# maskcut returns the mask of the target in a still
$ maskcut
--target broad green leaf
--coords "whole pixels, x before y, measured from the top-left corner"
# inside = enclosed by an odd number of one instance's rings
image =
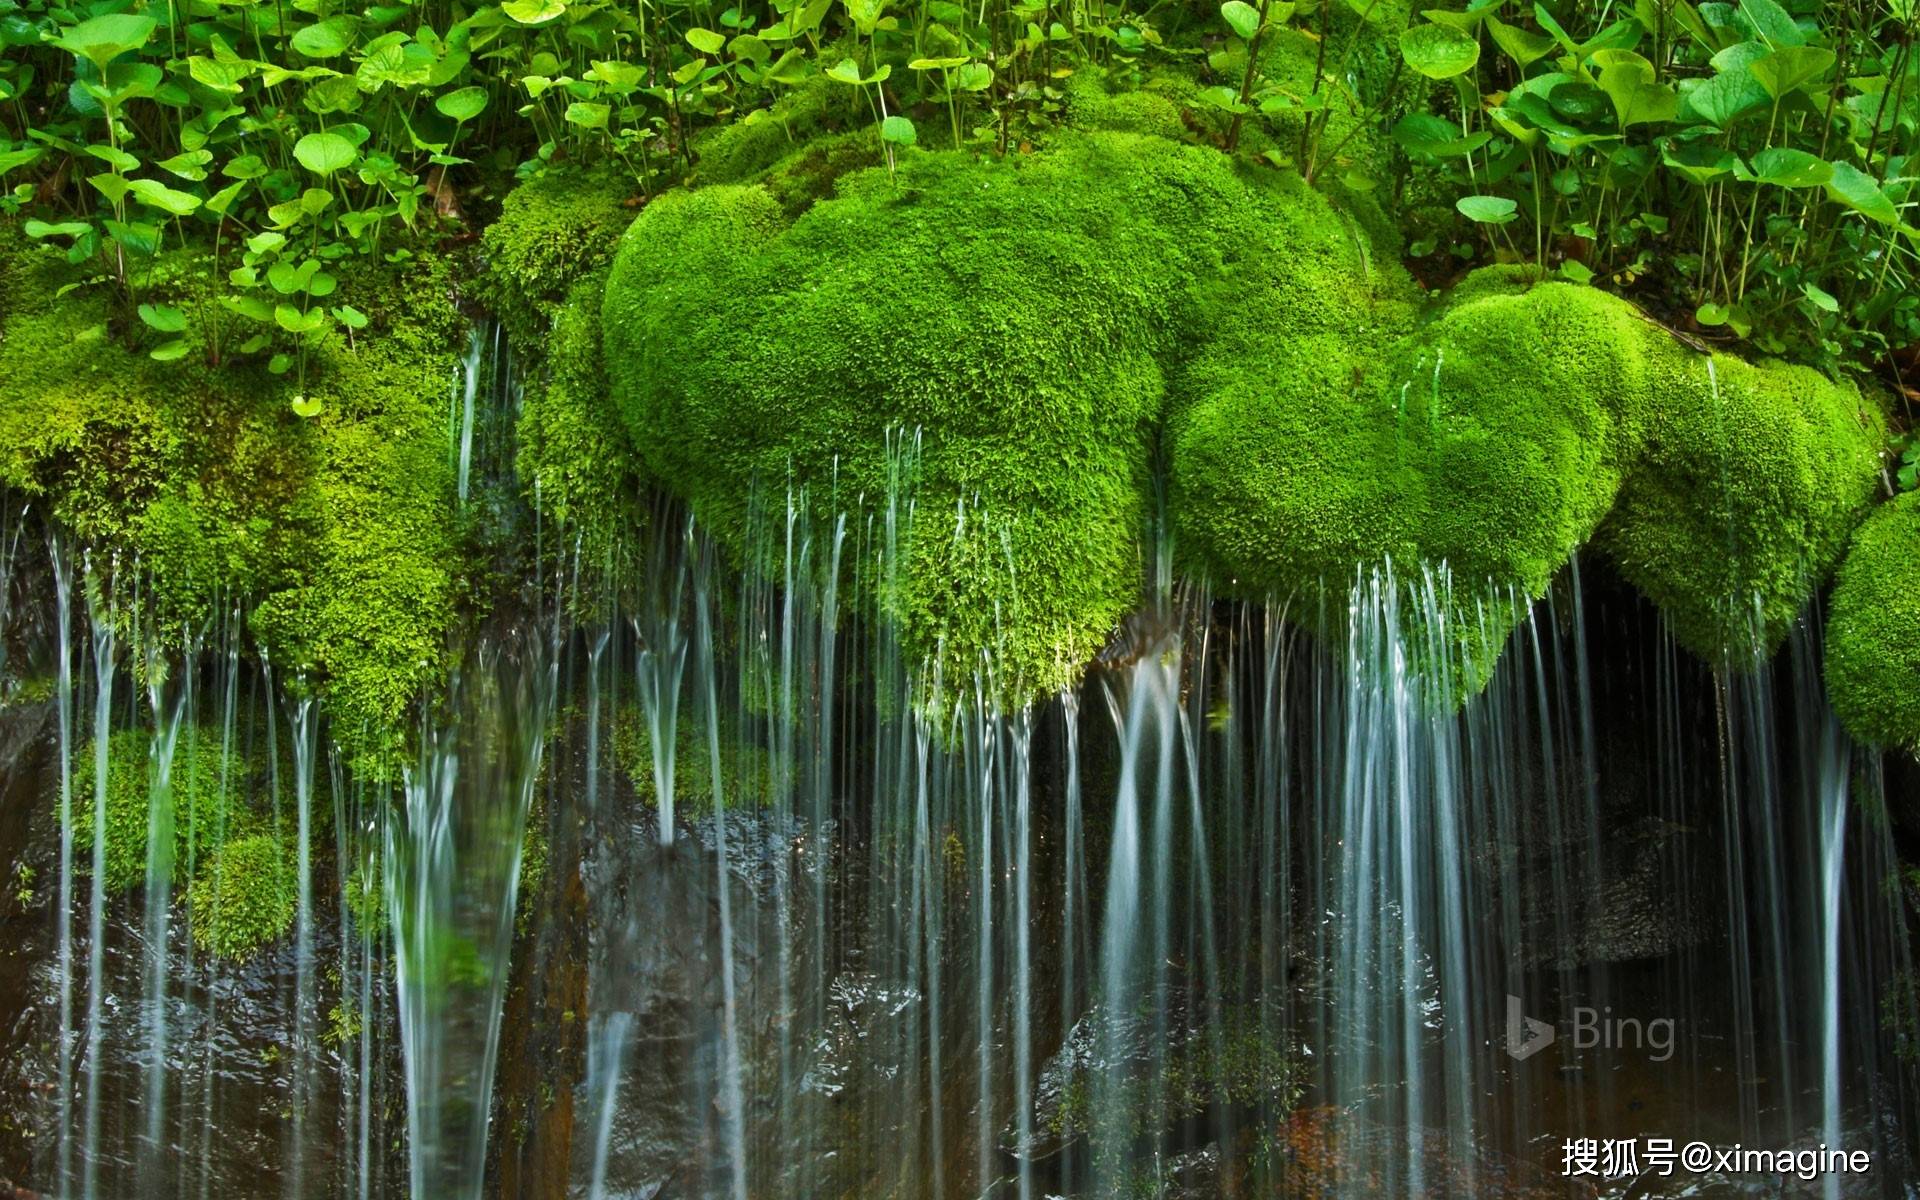
[[[1832,165],[1808,152],[1789,147],[1771,147],[1753,155],[1750,171],[1734,168],[1737,175],[1750,181],[1786,188],[1806,188],[1823,186],[1833,177]]]
[[[1838,301],[1833,295],[1809,281],[1802,284],[1802,292],[1815,307],[1829,313],[1837,313],[1841,309]]]
[[[1504,224],[1517,218],[1517,203],[1510,198],[1485,195],[1464,196],[1456,202],[1456,207],[1463,215],[1476,222],[1491,224]]]
[[[319,398],[308,395],[302,394],[294,397],[290,403],[290,407],[294,415],[304,420],[308,420],[319,415],[323,410],[323,403]]]
[[[336,57],[344,53],[351,47],[354,29],[351,17],[337,16],[302,28],[295,32],[289,43],[293,50],[309,58],[324,59]]]
[[[1487,27],[1501,50],[1523,68],[1551,52],[1555,44],[1554,40],[1549,36],[1537,34],[1503,22],[1496,17],[1487,18]]]
[[[226,94],[237,94],[242,90],[241,83],[255,72],[255,64],[243,61],[221,61],[196,54],[188,58],[187,63],[190,78],[201,86]]]
[[[209,175],[206,168],[213,158],[213,154],[210,150],[200,149],[181,153],[156,163],[156,166],[180,178],[195,182],[203,180]]]
[[[104,144],[89,144],[85,149],[88,154],[107,163],[120,173],[127,173],[139,168],[140,160],[132,154],[113,146]]]
[[[187,320],[185,314],[175,307],[155,304],[140,304],[137,309],[137,314],[143,323],[159,332],[168,333],[182,332],[186,328]]]
[[[917,71],[932,70],[936,69],[945,71],[961,66],[969,61],[965,56],[953,56],[934,58],[916,58],[908,63],[908,69]]]
[[[827,76],[835,81],[855,85],[862,84],[863,80],[857,62],[850,58],[844,58],[826,71]]]
[[[1436,158],[1461,157],[1470,154],[1492,138],[1484,129],[1464,136],[1455,123],[1426,113],[1410,113],[1397,122],[1392,131],[1393,139],[1410,154]]]
[[[1759,35],[1774,47],[1803,45],[1806,40],[1793,18],[1776,0],[1740,0],[1739,12]]]
[[[76,237],[89,233],[93,227],[85,222],[75,221],[52,224],[36,219],[29,218],[23,224],[23,230],[29,238],[38,240],[50,237]]]
[[[994,79],[994,70],[985,63],[969,62],[958,68],[949,79],[950,86],[955,90],[972,92],[983,91],[992,86]]]
[[[157,28],[157,23],[153,18],[125,13],[115,13],[96,17],[68,28],[53,44],[89,61],[103,73],[108,63],[122,54],[141,48],[147,43]]]
[[[507,0],[500,8],[511,20],[524,25],[533,25],[545,23],[562,15],[566,10],[565,0]]]
[[[1662,161],[1689,181],[1702,186],[1742,166],[1738,156],[1718,145],[1705,142],[1695,142],[1673,148],[1663,153]]]
[[[44,148],[36,146],[25,146],[0,153],[0,176],[37,161],[44,155]]]
[[[229,215],[230,209],[247,185],[247,181],[241,180],[228,185],[217,192],[204,203],[203,208],[222,216]]]
[[[1249,41],[1258,33],[1260,24],[1260,15],[1257,9],[1243,0],[1227,0],[1220,7],[1221,14],[1237,37]]]
[[[1793,90],[1826,74],[1835,63],[1835,52],[1824,48],[1805,46],[1788,46],[1753,61],[1748,68],[1774,100],[1778,100]]]
[[[1406,63],[1422,75],[1438,80],[1454,78],[1472,69],[1479,60],[1479,44],[1475,38],[1459,29],[1444,25],[1426,24],[1408,28],[1400,35],[1400,48]]]
[[[570,104],[565,113],[565,120],[574,125],[589,129],[606,128],[611,110],[608,104],[576,101]]]
[[[327,131],[305,134],[294,146],[294,156],[307,169],[323,177],[329,176],[352,165],[358,157],[358,151],[352,142],[338,133]]]
[[[684,36],[689,45],[701,53],[708,55],[716,55],[725,47],[726,39],[721,33],[700,27],[695,27],[687,30]]]
[[[266,301],[256,296],[244,295],[227,295],[220,298],[221,302],[227,309],[244,318],[261,323],[271,323],[273,319],[273,308]]]
[[[249,180],[261,177],[267,172],[267,165],[258,155],[246,154],[232,159],[222,167],[222,174],[235,180]]]
[[[485,89],[478,86],[468,86],[437,97],[434,106],[443,115],[457,122],[463,123],[479,115],[486,107],[488,98]]]
[[[1769,99],[1767,91],[1748,69],[1742,67],[1732,70],[1722,70],[1710,78],[1699,82],[1686,91],[1684,99],[1693,112],[1718,128],[1725,129],[1743,116],[1765,108]]]
[[[1637,124],[1669,122],[1678,111],[1678,96],[1671,87],[1655,82],[1653,64],[1631,51],[1608,50],[1596,55],[1594,60],[1602,67],[1598,80],[1599,86],[1612,102],[1617,120],[1623,130]]]
[[[184,339],[174,339],[158,346],[149,352],[149,357],[155,361],[164,362],[175,361],[185,356],[189,346]]]
[[[350,329],[357,330],[365,328],[369,322],[367,315],[351,305],[341,305],[332,310],[335,317],[345,326]]]
[[[1825,185],[1827,195],[1836,202],[1881,224],[1896,226],[1900,224],[1899,210],[1873,178],[1850,163],[1834,161],[1831,165],[1831,174]]]
[[[902,146],[913,146],[917,140],[917,133],[911,120],[903,115],[888,115],[882,122],[881,134],[883,141]]]
[[[116,174],[103,172],[88,177],[88,182],[112,204],[119,204],[126,196],[131,184],[123,177]]]

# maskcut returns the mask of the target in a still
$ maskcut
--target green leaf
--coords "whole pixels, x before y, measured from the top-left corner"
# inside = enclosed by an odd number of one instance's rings
[[[1838,313],[1841,309],[1838,301],[1833,295],[1809,281],[1802,284],[1802,292],[1814,306],[1829,313]]]
[[[1836,55],[1826,48],[1790,45],[1752,62],[1748,68],[1773,99],[1778,100],[1797,88],[1822,76],[1834,65]]]
[[[1703,186],[1742,166],[1737,155],[1715,144],[1704,142],[1696,142],[1675,147],[1662,153],[1662,162],[1695,184]]]
[[[1554,48],[1555,43],[1552,37],[1533,33],[1500,21],[1497,17],[1488,16],[1487,26],[1500,49],[1523,68],[1543,57]]]
[[[471,120],[485,110],[488,99],[485,89],[478,86],[468,86],[437,97],[434,105],[442,115],[461,123]]]
[[[141,321],[149,327],[164,333],[176,333],[186,329],[187,317],[178,309],[168,305],[140,304],[136,310]]]
[[[1832,165],[1808,152],[1788,147],[1772,147],[1754,154],[1750,171],[1735,167],[1735,174],[1750,181],[1791,189],[1818,187],[1827,183],[1833,176]]]
[[[524,25],[535,25],[550,21],[565,13],[566,5],[563,0],[507,0],[500,8],[511,20]]]
[[[1406,63],[1419,73],[1433,79],[1443,80],[1460,76],[1473,68],[1478,62],[1480,50],[1477,40],[1462,30],[1444,25],[1426,24],[1411,27],[1402,32],[1399,41],[1402,54]]]
[[[1701,326],[1714,327],[1726,324],[1729,318],[1729,311],[1726,306],[1710,302],[1699,305],[1695,313],[1695,319]]]
[[[565,120],[571,124],[588,129],[598,129],[607,127],[610,114],[610,106],[602,103],[576,101],[570,104],[565,113]]]
[[[1517,203],[1510,198],[1486,195],[1472,195],[1463,197],[1456,202],[1456,207],[1463,215],[1476,222],[1490,224],[1504,224],[1517,218]]]
[[[991,87],[994,81],[994,70],[986,64],[977,62],[969,62],[959,68],[949,79],[951,89],[958,91],[973,92],[983,91]]]
[[[347,328],[355,330],[363,329],[370,323],[367,315],[351,305],[341,305],[332,310],[335,317]]]
[[[294,156],[307,169],[324,178],[352,165],[358,157],[358,151],[352,142],[338,133],[329,131],[306,134],[294,146]]]
[[[350,18],[337,16],[297,30],[289,42],[292,49],[308,58],[323,59],[336,57],[346,52],[352,45],[354,24]]]
[[[310,419],[320,414],[323,410],[323,402],[318,398],[302,394],[294,397],[290,404],[291,411],[298,417],[304,420]]]
[[[1462,157],[1472,153],[1491,139],[1492,134],[1484,130],[1463,136],[1456,123],[1425,113],[1410,113],[1395,124],[1392,133],[1394,140],[1410,154],[1434,158]]]
[[[107,64],[121,55],[145,46],[157,28],[157,21],[152,18],[125,13],[115,13],[92,18],[69,28],[54,44],[89,61],[104,74]]]
[[[1569,258],[1562,263],[1559,269],[1559,273],[1562,277],[1579,284],[1586,284],[1591,282],[1594,277],[1594,271],[1584,263],[1576,259]]]
[[[1849,163],[1837,161],[1831,164],[1831,175],[1825,185],[1827,195],[1836,202],[1881,224],[1896,226],[1900,224],[1899,210],[1873,178]]]
[[[188,58],[187,62],[189,77],[196,83],[211,90],[225,94],[237,94],[242,90],[241,83],[255,72],[255,64],[245,61],[223,61],[196,55]]]
[[[1228,0],[1220,6],[1220,13],[1234,33],[1243,40],[1251,41],[1258,32],[1260,25],[1260,15],[1257,9],[1243,0]]]
[[[1722,70],[1712,77],[1693,86],[1685,93],[1685,100],[1696,114],[1721,129],[1725,129],[1741,117],[1764,108],[1768,102],[1768,93],[1751,71],[1743,66],[1732,70]]]
[[[1803,45],[1806,39],[1791,15],[1775,0],[1740,0],[1739,12],[1760,36],[1775,47]]]
[[[185,356],[189,347],[184,339],[174,339],[158,346],[149,352],[149,357],[155,361],[166,362],[175,361]]]
[[[716,55],[725,47],[726,39],[721,33],[699,27],[688,29],[684,35],[687,42],[700,53],[708,55]]]
[[[862,78],[857,62],[850,58],[844,58],[832,67],[828,69],[826,73],[828,77],[836,81],[853,85],[858,85],[866,81]]]
[[[36,219],[30,218],[23,223],[23,230],[29,238],[38,240],[50,237],[76,237],[89,233],[93,227],[85,222],[75,221],[52,224]]]
[[[1652,63],[1630,50],[1603,50],[1594,56],[1595,64],[1602,66],[1597,83],[1612,102],[1618,122],[1623,130],[1636,124],[1669,122],[1678,112],[1678,95],[1671,87],[1655,82],[1655,72]]]
[[[882,122],[881,134],[883,141],[902,146],[913,146],[917,140],[917,134],[911,119],[900,115],[889,115]]]
[[[207,175],[206,165],[212,161],[213,153],[205,148],[181,153],[156,163],[158,167],[180,178],[195,182],[204,180]]]

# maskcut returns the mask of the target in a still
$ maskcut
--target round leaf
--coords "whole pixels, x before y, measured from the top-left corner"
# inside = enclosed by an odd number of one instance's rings
[[[295,144],[294,153],[297,160],[309,170],[324,177],[350,166],[358,156],[357,148],[345,137],[333,131],[306,134]]]
[[[347,18],[335,17],[297,30],[290,41],[291,48],[307,57],[319,59],[337,57],[351,47],[352,24]]]
[[[1474,222],[1492,224],[1504,224],[1517,218],[1517,203],[1510,198],[1484,195],[1474,195],[1460,198],[1456,203],[1457,210]]]
[[[443,115],[457,122],[465,122],[479,115],[487,106],[487,95],[485,89],[477,86],[468,86],[437,97],[434,106]]]
[[[1400,35],[1400,48],[1407,65],[1423,75],[1436,80],[1443,80],[1460,76],[1473,68],[1478,62],[1480,50],[1477,40],[1462,30],[1445,25],[1428,24],[1410,27]]]
[[[909,118],[899,115],[889,115],[883,121],[881,134],[883,141],[902,146],[913,146],[917,140],[916,129]]]
[[[1221,14],[1235,34],[1243,40],[1251,40],[1259,30],[1260,18],[1258,10],[1243,0],[1227,0],[1220,7]]]

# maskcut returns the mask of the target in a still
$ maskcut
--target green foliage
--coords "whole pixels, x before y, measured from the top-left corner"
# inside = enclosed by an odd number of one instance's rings
[[[78,537],[113,544],[141,565],[159,630],[195,624],[236,595],[260,600],[252,622],[278,664],[320,682],[336,731],[367,766],[395,762],[408,702],[440,669],[459,559],[447,513],[451,476],[444,431],[446,396],[460,320],[452,306],[447,264],[416,258],[394,269],[355,263],[343,268],[374,314],[373,336],[350,343],[344,330],[331,332],[314,347],[305,393],[321,402],[325,414],[304,422],[288,411],[297,386],[255,365],[210,366],[199,353],[160,363],[111,337],[113,300],[103,292],[64,290],[77,270],[48,248],[0,241],[0,481],[41,503]],[[188,318],[179,336],[201,348],[234,321],[209,295],[189,256],[156,259],[149,288]]]
[[[1445,181],[1478,231],[1457,224],[1435,230],[1465,257],[1528,258],[1547,270],[1565,262],[1564,277],[1642,294],[1649,305],[1716,337],[1750,338],[1766,353],[1791,352],[1826,365],[1870,361],[1920,339],[1920,302],[1913,295],[1919,232],[1907,219],[1920,97],[1908,16],[1871,4],[1668,4],[1642,0],[1628,7],[1482,3],[1462,11],[1431,10],[1401,37],[1409,66],[1457,86],[1433,112],[1409,114],[1393,130],[1413,172]],[[1497,197],[1513,216],[1489,221],[1484,205]]]
[[[498,219],[482,235],[486,269],[482,290],[490,307],[505,323],[519,353],[537,355],[559,308],[574,286],[610,263],[619,238],[634,217],[625,204],[631,189],[625,181],[613,173],[553,170],[525,182],[507,196]]]
[[[723,726],[721,740],[721,785],[727,808],[757,808],[771,804],[776,795],[773,761],[767,750]],[[698,818],[712,812],[714,794],[711,747],[703,723],[683,718],[674,729],[674,802],[677,816]],[[616,714],[613,725],[613,752],[642,803],[657,808],[659,801],[652,741],[648,725],[639,706],[628,705]]]
[[[217,728],[189,727],[179,730],[167,790],[159,815],[162,829],[172,829],[171,869],[183,878],[229,839],[247,835],[259,822],[247,801],[248,776],[237,756],[220,754],[221,734]],[[105,880],[109,891],[124,891],[143,884],[147,877],[149,839],[156,796],[149,732],[130,728],[109,735],[106,802]],[[76,749],[71,800],[73,841],[77,862],[90,864],[95,834],[95,745],[91,740]],[[57,794],[49,802],[57,810]]]
[[[1854,536],[1838,575],[1826,631],[1825,670],[1829,693],[1834,709],[1853,736],[1867,743],[1920,752],[1920,493],[1908,492],[1879,507]]]
[[[295,921],[297,900],[294,873],[286,847],[269,834],[257,834],[228,842],[199,872],[188,891],[192,938],[201,949],[234,961],[245,961],[269,943],[285,935]]]

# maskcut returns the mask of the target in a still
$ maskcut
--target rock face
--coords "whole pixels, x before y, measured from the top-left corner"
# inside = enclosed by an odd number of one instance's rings
[[[659,197],[625,234],[604,294],[604,339],[612,399],[643,466],[740,553],[752,554],[754,501],[791,494],[821,519],[912,495],[890,574],[870,573],[866,596],[902,622],[912,656],[965,674],[992,660],[1005,696],[1020,700],[1067,684],[1138,598],[1147,574],[1138,548],[1158,504],[1152,484],[1160,467],[1177,560],[1227,593],[1256,598],[1301,594],[1387,559],[1446,564],[1456,585],[1463,693],[1480,687],[1514,618],[1482,604],[1494,592],[1537,598],[1574,549],[1593,542],[1665,612],[1684,644],[1709,659],[1768,652],[1834,566],[1876,488],[1884,415],[1854,387],[1801,368],[1705,355],[1679,342],[1620,298],[1506,267],[1479,272],[1429,313],[1376,214],[1348,213],[1297,177],[1150,132],[1066,131],[1037,153],[992,163],[952,153],[905,153],[894,169],[844,170],[845,146],[804,145],[757,177]],[[797,174],[818,193],[796,202]]]
[[[1920,493],[1909,493],[1882,507],[1856,532],[1834,592],[1827,636],[1825,665],[1829,694],[1836,712],[1856,738],[1920,752]]]

